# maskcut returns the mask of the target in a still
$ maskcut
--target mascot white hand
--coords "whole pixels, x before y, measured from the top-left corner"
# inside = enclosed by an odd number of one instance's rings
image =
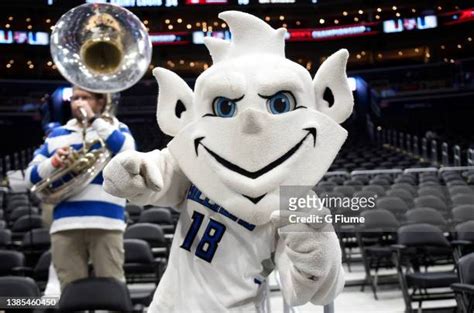
[[[278,210],[272,213],[271,220],[278,232],[281,239],[277,247],[276,253],[277,267],[287,269],[291,274],[281,275],[282,285],[293,287],[283,289],[285,300],[292,305],[302,305],[309,301],[315,304],[322,305],[330,303],[342,290],[344,286],[343,270],[340,264],[341,260],[341,253],[337,236],[332,225],[326,222],[324,218],[332,213],[327,209],[323,208],[321,210],[301,211]],[[320,217],[320,222],[300,222],[316,218],[316,215]],[[316,295],[313,290],[317,290]]]
[[[115,196],[126,198],[132,203],[142,205],[153,203],[160,199],[162,205],[167,206],[172,206],[176,205],[184,199],[185,193],[179,188],[169,189],[174,185],[178,185],[185,188],[189,185],[188,181],[179,170],[171,158],[167,149],[161,151],[157,150],[151,152],[145,153],[134,151],[126,151],[117,155],[108,163],[103,172],[104,178],[103,186],[105,191]],[[170,178],[165,181],[163,177]]]
[[[134,151],[126,151],[112,158],[104,170],[104,182],[103,186],[105,191],[113,195],[133,199],[139,197],[148,190],[158,192],[163,188],[163,181],[159,165],[160,151],[155,151],[151,154]]]

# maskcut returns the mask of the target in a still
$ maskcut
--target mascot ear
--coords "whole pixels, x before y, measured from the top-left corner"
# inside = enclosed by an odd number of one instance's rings
[[[351,115],[354,103],[352,92],[349,86],[345,70],[349,54],[346,49],[342,49],[331,55],[331,56],[321,65],[316,74],[313,83],[316,99],[316,109],[330,117],[338,123],[342,123]],[[325,97],[330,98],[326,101]],[[328,102],[333,102],[332,105]]]
[[[153,74],[157,80],[159,87],[157,110],[157,121],[159,126],[163,132],[171,136],[175,136],[192,118],[192,106],[194,94],[191,88],[178,75],[173,72],[163,68],[154,68]]]

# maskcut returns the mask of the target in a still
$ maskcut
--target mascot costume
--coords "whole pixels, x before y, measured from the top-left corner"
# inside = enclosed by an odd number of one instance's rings
[[[176,74],[163,68],[156,68],[153,72],[159,84],[157,119],[159,126],[165,133],[174,137],[165,149],[144,153],[129,151],[119,154],[109,163],[104,172],[104,189],[112,195],[123,197],[136,204],[174,207],[181,212],[172,245],[167,268],[155,293],[149,312],[203,312],[263,312],[264,281],[273,269],[277,269],[281,282],[281,291],[286,302],[291,305],[300,305],[310,302],[320,305],[330,303],[343,289],[344,279],[339,243],[331,224],[291,224],[288,220],[289,213],[308,217],[308,211],[280,210],[280,186],[308,186],[303,195],[314,195],[310,188],[318,182],[328,169],[348,134],[340,125],[352,113],[353,99],[345,72],[349,52],[341,50],[330,56],[321,66],[313,80],[305,68],[285,58],[284,47],[286,30],[282,28],[275,30],[263,21],[251,15],[233,10],[218,14],[228,25],[232,34],[232,42],[206,37],[205,42],[214,63],[197,78],[194,91]],[[332,92],[334,99],[332,105],[322,98],[327,88]]]

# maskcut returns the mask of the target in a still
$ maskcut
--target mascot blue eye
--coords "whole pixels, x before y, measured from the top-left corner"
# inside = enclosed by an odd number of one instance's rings
[[[296,102],[292,94],[289,92],[280,91],[270,97],[268,97],[267,104],[268,111],[272,113],[273,114],[280,114],[288,112],[294,110],[296,103]]]
[[[236,104],[234,101],[224,97],[217,97],[213,102],[213,110],[215,115],[219,117],[229,118],[234,116],[236,111]]]

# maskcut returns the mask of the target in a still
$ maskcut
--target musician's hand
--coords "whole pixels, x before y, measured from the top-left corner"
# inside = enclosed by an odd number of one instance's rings
[[[82,115],[80,111],[82,109],[84,113],[85,111],[86,116],[84,117],[88,120],[89,120],[95,116],[95,114],[94,112],[87,101],[81,100],[76,100],[76,102],[75,104],[77,108],[80,117],[81,116],[82,118]]]
[[[112,159],[105,168],[103,172],[104,180],[103,186],[105,191],[115,196],[126,198],[132,201],[133,199],[152,192],[159,192],[163,187],[163,179],[159,165],[160,151],[156,150],[151,152],[145,153],[134,151],[126,151],[119,154]]]
[[[51,158],[51,163],[54,168],[60,168],[64,167],[67,163],[67,161],[71,153],[71,151],[70,147],[65,147],[57,149],[53,156]]]

